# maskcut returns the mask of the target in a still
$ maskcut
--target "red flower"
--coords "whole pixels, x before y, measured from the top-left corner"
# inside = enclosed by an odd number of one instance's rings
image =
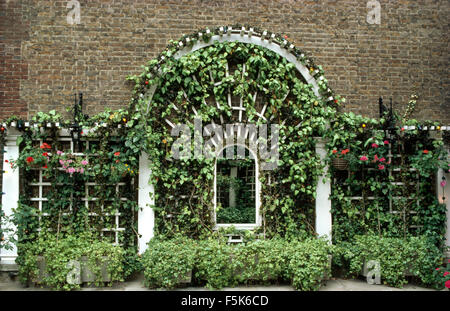
[[[371,148],[378,148],[379,146],[375,143],[374,142],[371,146],[373,147]]]
[[[383,157],[379,159],[380,162],[384,162],[387,160]]]
[[[334,154],[336,154],[338,151],[334,149],[332,152]]]
[[[45,143],[44,143],[39,147],[42,149],[51,149],[51,146],[49,144]]]
[[[10,161],[6,160],[5,159],[5,163],[8,163]]]
[[[365,156],[361,156],[360,159],[362,161],[366,161],[369,159]]]
[[[378,156],[376,155],[375,154],[374,159],[375,162],[379,160]]]
[[[384,170],[385,166],[384,165],[380,165],[378,166],[379,170]]]
[[[384,142],[385,145],[388,145],[389,143],[388,139],[387,141],[386,139]]]
[[[286,36],[285,34],[284,39],[286,39],[287,41],[288,37],[287,34]]]
[[[445,287],[450,289],[450,280],[447,280],[445,283]]]
[[[47,151],[46,153],[45,151],[42,155],[47,157],[48,155]]]
[[[434,269],[437,271],[438,271],[441,269],[439,268]]]
[[[345,149],[343,150],[342,150],[341,154],[345,155],[346,154],[350,151],[349,149]]]
[[[425,149],[426,150],[423,150],[424,155],[425,154],[428,154],[429,152],[429,151]]]
[[[446,276],[450,274],[450,272],[446,271],[447,272],[444,272],[443,276]]]
[[[119,156],[120,154],[120,152],[116,152],[115,151],[114,156]]]
[[[114,161],[117,163],[119,163],[119,160]]]
[[[401,131],[404,131],[405,130],[403,126],[401,129]]]
[[[145,81],[145,84],[148,85],[149,83],[149,81]]]
[[[46,163],[43,167],[45,169],[49,168],[48,167]]]
[[[26,161],[29,163],[33,162],[34,161],[33,157],[27,157]]]

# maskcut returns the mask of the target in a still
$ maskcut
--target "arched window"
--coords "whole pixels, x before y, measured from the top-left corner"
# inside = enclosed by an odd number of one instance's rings
[[[246,147],[238,145],[232,145],[225,148],[219,153],[224,156],[216,158],[215,173],[215,186],[214,215],[216,228],[222,227],[233,226],[239,229],[252,229],[260,224],[259,208],[260,204],[258,173],[258,164],[254,154],[251,150]]]

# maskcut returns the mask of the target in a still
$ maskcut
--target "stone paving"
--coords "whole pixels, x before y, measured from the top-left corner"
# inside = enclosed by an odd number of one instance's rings
[[[327,280],[325,287],[323,285],[319,291],[435,291],[432,289],[425,288],[410,284],[404,286],[404,288],[395,288],[383,285],[370,285],[362,279],[336,279]],[[82,287],[80,291],[146,291],[151,290],[143,286],[143,280],[142,275],[131,280],[121,283],[115,284],[111,287],[98,288],[94,287]],[[45,291],[50,290],[45,288],[29,287],[23,287],[16,278],[12,280],[8,277],[4,277],[0,279],[0,291]],[[224,288],[223,291],[294,291],[294,287],[287,285],[272,285],[268,286],[242,286],[231,288]],[[187,287],[176,289],[178,291],[208,291],[209,289],[202,287]]]

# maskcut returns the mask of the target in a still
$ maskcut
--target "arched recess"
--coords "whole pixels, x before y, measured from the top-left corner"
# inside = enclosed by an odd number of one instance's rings
[[[236,144],[228,145],[223,147],[217,151],[214,166],[214,218],[216,226],[216,229],[221,227],[223,228],[230,227],[231,224],[222,224],[217,221],[217,206],[218,202],[217,193],[218,186],[217,185],[217,179],[218,159],[222,152],[227,148],[236,146],[240,146],[244,148],[251,154],[250,159],[254,161],[255,171],[254,177],[255,195],[255,221],[252,223],[235,223],[231,225],[238,229],[248,229],[250,230],[256,227],[261,226],[261,218],[260,207],[261,203],[260,196],[261,187],[259,179],[259,163],[257,159],[257,150],[254,150],[248,146]]]
[[[230,26],[225,32],[223,28],[216,30],[214,34],[210,34],[208,30],[198,34],[194,43],[188,44],[193,41],[188,36],[175,44],[176,48],[163,53],[158,59],[158,71],[152,73],[147,69],[141,76],[135,78],[137,85],[135,92],[136,109],[142,111],[144,116],[152,112],[155,93],[161,86],[159,77],[165,76],[164,65],[168,58],[175,62],[197,51],[201,51],[215,44],[237,42],[260,47],[269,50],[278,55],[294,67],[304,83],[310,86],[310,90],[321,105],[332,107],[337,101],[326,84],[326,80],[320,67],[315,65],[301,53],[285,40],[280,41],[274,34],[257,33],[250,29],[244,29],[232,30]],[[153,225],[155,221],[153,212],[142,207],[155,203],[148,199],[148,192],[154,194],[153,185],[148,185],[147,181],[152,173],[144,168],[148,166],[147,154],[143,154],[141,158],[141,175],[142,185],[139,200],[142,209],[139,216],[139,233],[143,235],[140,245],[141,252],[145,248],[145,244],[153,235]],[[317,195],[316,206],[315,215],[316,234],[321,235],[327,235],[331,240],[331,220],[329,196],[329,184],[323,182],[326,171],[319,178],[318,188],[322,193]],[[163,117],[168,128],[174,128],[175,124],[171,118],[182,111],[181,107],[169,101],[166,106],[171,108],[171,112]],[[237,121],[242,122],[247,121],[242,119],[242,112],[248,113],[242,105],[242,95],[239,103],[238,99],[236,104],[230,98],[229,92],[227,102],[230,109],[238,114]],[[321,161],[325,157],[324,146],[323,142],[319,142],[315,148],[316,155]],[[261,105],[260,110],[252,114],[258,116],[258,120],[269,121],[263,116],[268,110],[267,105]],[[290,104],[289,97],[293,93],[288,89],[282,101]],[[246,69],[245,65],[237,68],[244,78]],[[191,111],[198,117],[198,110],[193,106]],[[294,128],[301,130],[302,122],[298,122]],[[185,100],[190,101],[184,91]],[[218,123],[224,124],[222,117]],[[227,63],[227,76],[229,75]],[[204,106],[208,104],[203,100]],[[318,105],[316,100],[313,105]],[[153,83],[148,83],[149,79]],[[212,84],[216,84],[213,79]]]

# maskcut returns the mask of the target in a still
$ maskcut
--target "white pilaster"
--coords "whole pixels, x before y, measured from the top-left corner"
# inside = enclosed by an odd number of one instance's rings
[[[11,216],[13,213],[13,209],[17,208],[19,197],[19,169],[14,170],[10,167],[10,163],[5,162],[5,160],[16,160],[19,156],[19,148],[16,143],[17,138],[21,133],[13,128],[9,128],[7,138],[6,136],[6,141],[3,165],[3,172],[2,191],[5,194],[1,196],[2,209],[6,216]],[[4,249],[0,249],[0,264],[5,265],[10,265],[14,264],[17,256],[17,249],[15,245],[13,245],[13,249],[9,250]],[[11,237],[10,234],[16,235],[16,228],[13,224],[9,224],[9,227],[13,229],[13,233],[6,233],[5,238],[7,241]]]
[[[331,203],[330,197],[331,191],[331,184],[329,178],[325,178],[328,171],[328,166],[326,166],[323,173],[320,177],[317,185],[315,206],[316,216],[316,223],[315,221],[316,233],[320,236],[327,236],[327,238],[331,243],[332,233],[332,226]],[[322,163],[324,162],[327,153],[325,147],[325,141],[321,138],[316,137],[316,152],[319,156]]]
[[[450,175],[449,171],[450,167],[445,170],[439,169],[437,176],[437,193],[439,202],[446,204],[447,210],[446,214],[447,218],[447,223],[446,236],[445,234],[446,239],[447,253],[447,257],[450,258]],[[443,190],[441,185],[442,179],[444,176],[447,183]],[[450,157],[450,148],[448,151]]]
[[[139,207],[138,220],[138,232],[140,236],[139,241],[139,253],[142,254],[147,248],[147,244],[154,235],[154,211],[150,206],[154,204],[154,186],[149,184],[151,175],[151,171],[149,167],[149,161],[147,153],[142,153],[139,160],[139,180],[138,203]]]

